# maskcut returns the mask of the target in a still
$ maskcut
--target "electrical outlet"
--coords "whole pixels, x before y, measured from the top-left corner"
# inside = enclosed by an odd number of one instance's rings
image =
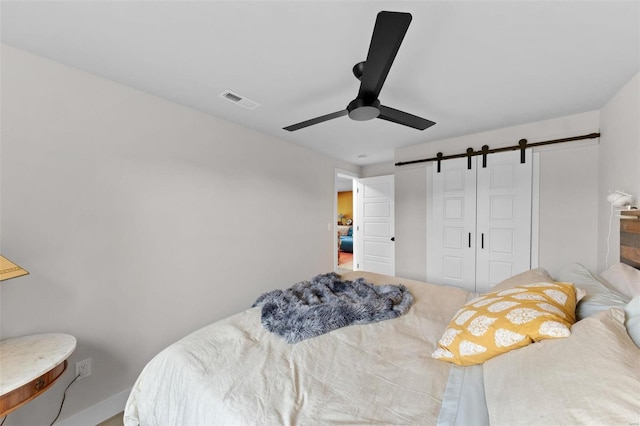
[[[75,365],[75,374],[76,376],[80,375],[79,379],[81,379],[90,376],[92,373],[92,369],[91,358],[87,358],[87,359],[80,361],[76,362]]]

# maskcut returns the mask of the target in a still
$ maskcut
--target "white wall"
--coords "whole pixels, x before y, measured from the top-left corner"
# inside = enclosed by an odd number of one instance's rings
[[[427,192],[426,167],[397,167],[395,174],[395,254],[396,276],[419,280],[426,281],[426,261],[427,227],[426,196]]]
[[[539,265],[553,273],[566,262],[578,261],[589,267],[595,267],[597,256],[597,155],[596,139],[583,142],[576,142],[533,150],[539,153],[540,190],[539,215],[540,219],[539,246]],[[423,164],[396,167],[396,215],[401,212],[402,221],[396,220],[396,275],[417,279],[426,279],[426,247],[427,243],[426,226],[428,218],[427,192],[429,187],[430,166]],[[485,143],[491,148],[514,145],[522,138],[535,142],[597,132],[599,127],[599,111],[593,111],[565,117],[401,148],[396,151],[395,158],[396,162],[435,157],[438,152],[448,155],[462,153],[469,147],[479,151]]]
[[[69,390],[61,420],[130,388],[145,363],[165,346],[197,328],[248,307],[262,293],[333,269],[334,234],[326,227],[334,222],[334,168],[359,172],[359,168],[126,87],[3,45],[2,50],[1,252],[29,270],[31,275],[1,283],[1,337],[60,331],[76,336],[79,346],[70,359],[71,367],[50,391],[9,416],[6,424],[49,424],[57,412],[64,388],[73,376],[73,362],[92,357],[93,375],[74,384]]]
[[[389,162],[385,163],[382,163],[371,165],[362,166],[361,171],[362,169],[362,177],[374,177],[386,175],[393,175],[396,170],[394,162]]]
[[[598,271],[603,270],[606,264],[607,238],[610,223],[611,223],[610,252],[608,259],[609,266],[619,261],[619,219],[615,217],[611,219],[610,205],[606,200],[609,191],[622,190],[633,195],[636,201],[636,206],[640,205],[640,152],[640,72],[619,90],[619,91],[600,111],[601,130],[602,134],[601,138],[599,162],[598,201]]]
[[[540,152],[540,176],[539,191],[540,195],[539,246],[539,264],[552,274],[567,263],[578,262],[595,271],[597,260],[597,183],[598,145],[587,145],[580,146],[576,144],[558,145],[556,150]]]

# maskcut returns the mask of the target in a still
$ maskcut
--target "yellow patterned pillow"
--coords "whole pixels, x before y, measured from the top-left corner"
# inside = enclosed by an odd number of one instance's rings
[[[469,302],[457,312],[438,343],[438,348],[433,352],[432,357],[460,365],[470,365],[479,364],[502,353],[528,345],[533,342],[549,338],[566,337],[570,335],[570,327],[575,321],[576,293],[573,284],[558,282],[550,283],[542,282],[533,284],[520,285],[510,289],[488,293]]]

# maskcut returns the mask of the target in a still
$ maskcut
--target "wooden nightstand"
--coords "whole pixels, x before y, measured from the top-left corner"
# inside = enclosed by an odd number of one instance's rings
[[[8,339],[0,341],[0,417],[4,416],[35,398],[44,392],[60,377],[67,367],[67,358],[72,354],[76,347],[76,338],[66,334],[39,334]]]

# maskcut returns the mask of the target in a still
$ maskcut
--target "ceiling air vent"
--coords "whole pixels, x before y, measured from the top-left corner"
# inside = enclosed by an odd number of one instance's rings
[[[254,109],[260,105],[256,102],[251,100],[236,93],[229,90],[226,90],[220,94],[220,97],[231,102],[235,104],[243,107],[250,110]]]

